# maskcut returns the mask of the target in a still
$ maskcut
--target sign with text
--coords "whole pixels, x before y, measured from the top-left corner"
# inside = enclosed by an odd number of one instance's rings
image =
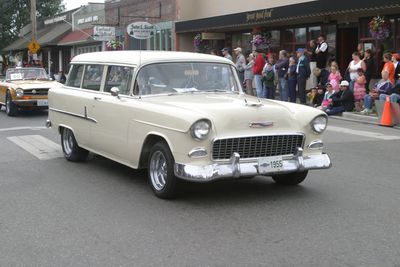
[[[115,27],[105,26],[94,26],[93,29],[93,39],[97,41],[109,41],[115,39]]]
[[[127,27],[127,33],[132,37],[136,39],[148,39],[152,37],[155,29],[154,25],[151,24],[147,22],[136,22],[129,24]]]

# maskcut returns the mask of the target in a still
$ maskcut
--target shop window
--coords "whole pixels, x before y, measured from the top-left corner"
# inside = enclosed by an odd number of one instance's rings
[[[326,26],[325,27],[325,31],[326,41],[328,44],[328,48],[329,48],[328,52],[332,54],[336,54],[336,36],[337,32],[336,25],[328,25]]]
[[[295,31],[295,42],[298,43],[306,43],[307,41],[306,28],[296,28]]]
[[[308,28],[308,32],[309,40],[316,40],[319,36],[321,33],[321,26],[313,26]]]
[[[293,42],[294,40],[294,36],[293,29],[286,29],[282,31],[282,42],[284,43],[289,42]]]
[[[271,38],[270,39],[270,47],[273,48],[279,48],[280,46],[280,34],[281,34],[279,30],[271,30],[270,33]]]

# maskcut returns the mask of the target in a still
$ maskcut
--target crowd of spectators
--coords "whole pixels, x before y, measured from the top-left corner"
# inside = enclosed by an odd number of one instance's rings
[[[342,76],[336,61],[329,58],[328,53],[328,46],[324,36],[320,35],[317,40],[310,41],[308,48],[299,48],[293,52],[282,50],[276,55],[272,53],[265,53],[265,50],[257,48],[253,51],[243,55],[241,47],[237,47],[234,51],[236,58],[235,62],[238,70],[240,80],[243,84],[246,93],[261,98],[275,99],[313,106],[325,111],[329,116],[347,111],[356,111],[365,114],[371,114],[375,100],[384,100],[389,97],[390,101],[400,103],[400,53],[384,53],[382,60],[384,64],[381,74],[381,79],[376,83],[371,83],[375,66],[373,52],[369,49],[363,52],[363,45],[359,44]],[[229,49],[225,48],[221,51],[224,57],[232,60]]]

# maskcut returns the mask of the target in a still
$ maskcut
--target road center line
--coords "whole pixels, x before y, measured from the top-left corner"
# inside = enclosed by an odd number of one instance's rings
[[[346,128],[339,127],[333,126],[328,126],[327,130],[330,131],[343,133],[348,134],[361,136],[378,139],[385,140],[400,140],[400,134],[399,136],[389,135],[385,135],[381,133],[364,131],[358,130],[354,130]]]
[[[39,127],[18,127],[4,128],[0,128],[0,132],[14,131],[25,130],[39,130],[46,129],[46,127],[45,126],[41,126]]]
[[[63,157],[61,150],[61,146],[46,138],[40,135],[27,135],[23,136],[17,136],[7,137],[7,139],[14,143],[25,150],[30,153],[34,156],[41,160],[47,160],[55,158]]]

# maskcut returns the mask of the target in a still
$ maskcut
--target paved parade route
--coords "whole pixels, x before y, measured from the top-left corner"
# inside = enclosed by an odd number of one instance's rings
[[[153,195],[147,183],[146,175],[141,171],[136,171],[93,154],[85,163],[71,163],[62,158],[59,137],[52,131],[43,127],[46,116],[45,112],[9,119],[2,110],[0,114],[0,228],[0,266],[400,266],[400,209],[398,163],[400,147],[400,130],[330,119],[330,125],[325,135],[326,149],[333,161],[332,169],[311,172],[302,186],[288,188],[276,185],[270,178],[261,176],[250,180],[224,181],[208,184],[184,184],[181,196],[173,201],[160,200]]]

